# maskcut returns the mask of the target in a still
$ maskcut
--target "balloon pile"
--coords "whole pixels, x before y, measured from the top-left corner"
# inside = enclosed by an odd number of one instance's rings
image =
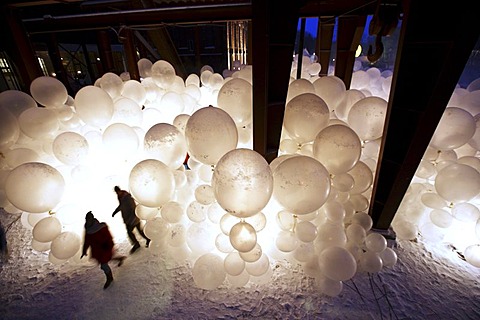
[[[149,249],[168,254],[177,262],[191,265],[194,282],[198,287],[209,290],[225,284],[240,288],[250,282],[263,283],[270,281],[276,259],[301,265],[307,275],[315,278],[321,292],[334,297],[342,291],[343,283],[359,272],[377,272],[396,263],[397,257],[383,236],[372,231],[372,220],[367,213],[386,111],[391,75],[375,69],[354,72],[352,89],[347,90],[340,79],[332,75],[319,77],[320,65],[309,60],[304,62],[301,80],[291,77],[278,158],[269,163],[252,148],[252,67],[247,65],[218,74],[209,65],[202,68],[199,76],[191,74],[184,80],[176,75],[174,67],[163,59],[154,63],[142,58],[138,63],[141,82],[107,72],[92,85],[84,87],[72,98],[62,83],[53,77],[39,77],[32,82],[29,94],[13,90],[0,92],[0,141],[1,163],[0,206],[10,213],[22,213],[22,224],[33,231],[32,249],[47,253],[52,263],[79,262],[85,212],[92,210],[98,219],[108,223],[117,242],[127,239],[122,221],[111,217],[111,213],[118,204],[113,188],[117,185],[130,191],[138,203],[136,214],[145,222],[145,232],[152,241]],[[453,175],[470,179],[467,189],[461,192],[443,191],[450,201],[477,196],[477,173],[473,160],[464,160],[438,176],[438,186],[448,184]],[[450,150],[440,152],[435,160],[452,161]],[[446,136],[437,143],[455,143]],[[406,227],[398,219],[396,226]],[[436,213],[437,221],[444,215]],[[456,216],[476,216],[463,213]]]

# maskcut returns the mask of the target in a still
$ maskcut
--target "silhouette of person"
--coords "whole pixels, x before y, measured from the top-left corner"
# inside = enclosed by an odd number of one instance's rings
[[[82,258],[87,254],[87,250],[91,247],[91,256],[100,263],[100,267],[104,272],[106,276],[106,281],[104,285],[104,289],[108,288],[113,280],[113,276],[112,271],[108,263],[112,260],[118,260],[118,266],[122,266],[125,256],[118,256],[114,257],[114,244],[112,236],[106,223],[98,221],[94,216],[90,210],[86,215],[85,220],[85,232],[84,241],[81,258]]]
[[[125,224],[128,236],[133,247],[129,253],[133,253],[141,246],[132,230],[137,229],[138,233],[146,240],[146,247],[148,248],[150,243],[150,239],[145,235],[141,227],[141,221],[136,215],[135,211],[136,203],[130,193],[115,186],[114,191],[116,192],[119,204],[112,214],[113,218],[117,212],[121,211],[123,220]]]

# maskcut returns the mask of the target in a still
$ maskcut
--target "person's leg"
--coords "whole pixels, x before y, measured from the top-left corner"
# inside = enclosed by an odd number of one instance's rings
[[[127,226],[127,233],[130,240],[133,245],[132,250],[131,248],[130,253],[134,253],[140,246],[140,245],[133,232],[133,230],[135,227],[136,226],[128,225]]]
[[[106,281],[104,285],[104,289],[108,288],[112,282],[113,280],[113,275],[111,269],[108,264],[109,263],[102,263],[101,266],[101,268],[104,272],[106,276]]]
[[[142,228],[141,229],[141,224],[139,223],[135,226],[139,233],[146,241],[146,246],[148,249],[149,245],[150,241],[151,241],[145,234]]]

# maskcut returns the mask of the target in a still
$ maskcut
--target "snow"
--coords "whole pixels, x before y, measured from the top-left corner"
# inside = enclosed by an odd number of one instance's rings
[[[85,258],[79,260],[78,255],[66,263],[55,265],[48,260],[48,254],[34,251],[31,247],[32,233],[22,225],[19,214],[10,214],[1,210],[0,221],[7,230],[9,257],[7,261],[0,264],[0,319],[227,319],[479,319],[480,270],[460,259],[455,252],[440,243],[434,248],[418,239],[413,241],[400,240],[388,241],[398,255],[397,264],[374,274],[357,273],[354,278],[345,282],[342,292],[334,298],[320,293],[314,279],[305,275],[301,267],[286,260],[276,261],[269,275],[249,282],[245,287],[238,288],[231,286],[227,281],[215,290],[204,290],[197,287],[191,274],[191,265],[183,259],[181,251],[170,252],[164,248],[142,248],[127,258],[121,267],[111,263],[115,280],[107,290],[103,289],[105,277],[98,265]],[[119,253],[128,255],[130,244],[126,241],[117,244]]]

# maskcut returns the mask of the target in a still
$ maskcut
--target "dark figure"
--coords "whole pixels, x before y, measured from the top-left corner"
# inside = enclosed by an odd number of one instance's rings
[[[130,253],[134,253],[140,246],[139,242],[133,232],[134,229],[136,228],[139,233],[146,241],[146,247],[149,247],[150,240],[144,233],[141,227],[141,221],[136,215],[135,211],[136,203],[130,193],[115,186],[114,191],[116,192],[119,203],[119,206],[115,210],[112,215],[113,218],[117,212],[121,211],[123,220],[126,226],[128,236],[133,246]]]
[[[125,257],[123,256],[114,257],[114,241],[106,223],[102,222],[101,223],[95,218],[91,211],[86,214],[85,221],[85,233],[83,249],[81,257],[82,259],[87,253],[88,248],[91,248],[91,255],[100,265],[106,276],[106,281],[104,285],[104,289],[108,288],[113,280],[113,276],[112,271],[108,263],[111,260],[118,260],[118,266],[122,266]]]

